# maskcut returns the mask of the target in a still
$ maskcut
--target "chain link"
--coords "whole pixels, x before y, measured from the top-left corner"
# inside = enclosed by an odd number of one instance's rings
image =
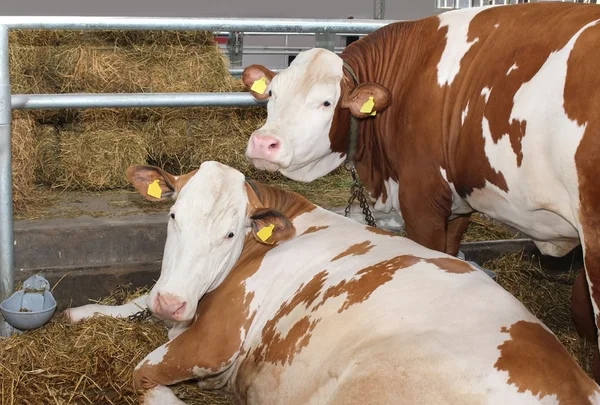
[[[359,203],[359,204],[362,209],[362,212],[366,221],[369,226],[373,227],[377,227],[374,217],[372,215],[368,201],[364,193],[364,189],[362,184],[358,178],[356,173],[355,166],[353,163],[350,162],[345,165],[346,170],[350,172],[353,182],[350,191],[350,197],[348,201],[348,204],[345,210],[345,216],[348,217],[351,207],[354,203],[357,198]]]
[[[152,316],[152,312],[147,308],[144,309],[133,314],[129,316],[128,315],[128,320],[133,321],[140,321],[140,322],[149,318]]]

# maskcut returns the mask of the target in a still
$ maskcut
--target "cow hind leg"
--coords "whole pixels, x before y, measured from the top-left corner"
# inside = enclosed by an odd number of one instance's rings
[[[580,233],[582,243],[584,258],[584,273],[587,279],[581,279],[577,280],[573,288],[572,303],[572,311],[577,328],[578,333],[584,337],[594,334],[590,331],[594,328],[590,325],[590,314],[582,302],[585,298],[585,294],[579,292],[587,281],[588,286],[589,302],[592,306],[591,322],[596,328],[596,334],[595,338],[600,346],[600,256],[600,210],[596,202],[591,207],[581,202],[580,219],[582,226]],[[594,374],[596,381],[600,383],[600,354],[596,348],[593,361],[594,369]]]
[[[590,342],[596,341],[598,334],[598,329],[596,325],[589,289],[585,274],[585,270],[581,270],[573,284],[571,298],[571,311],[574,324],[578,334],[582,338]],[[598,350],[594,350],[592,362],[592,367],[595,380],[600,383],[600,354]]]

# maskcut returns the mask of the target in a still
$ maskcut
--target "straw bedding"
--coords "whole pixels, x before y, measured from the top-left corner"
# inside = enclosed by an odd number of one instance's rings
[[[68,325],[61,317],[56,317],[53,321],[41,329],[0,341],[0,387],[2,395],[1,405],[12,404],[90,404],[94,403],[131,404],[136,400],[131,383],[131,374],[136,364],[157,347],[167,341],[166,330],[160,323],[145,322],[139,323],[105,317],[96,317],[77,325]],[[570,288],[576,274],[571,272],[559,277],[546,275],[540,268],[536,259],[528,259],[519,254],[508,254],[482,265],[496,271],[498,282],[520,300],[537,316],[550,327],[584,370],[591,374],[590,360],[595,346],[579,340],[570,317],[569,304]],[[176,393],[189,404],[236,404],[232,398],[219,392],[203,391],[190,383],[175,386]],[[106,304],[119,304],[143,291],[130,292],[127,288],[120,288],[102,302]]]

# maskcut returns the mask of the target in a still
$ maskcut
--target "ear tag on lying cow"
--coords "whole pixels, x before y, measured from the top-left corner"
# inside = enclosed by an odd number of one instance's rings
[[[157,179],[148,185],[147,194],[155,198],[160,199],[162,194],[162,190],[159,184],[159,180]]]
[[[274,223],[260,229],[256,234],[262,242],[266,242],[272,235],[274,227]]]
[[[370,96],[368,100],[363,104],[360,110],[361,113],[375,115],[373,114],[372,114],[375,103],[374,102],[374,97],[372,96]]]
[[[253,83],[251,90],[259,94],[264,94],[267,87],[266,80],[265,76],[260,78]]]

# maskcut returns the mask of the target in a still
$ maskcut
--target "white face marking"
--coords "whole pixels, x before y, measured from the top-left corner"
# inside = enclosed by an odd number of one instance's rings
[[[508,69],[507,74],[507,76],[511,74],[510,73],[514,70],[518,69],[518,66],[516,62]]]
[[[475,38],[469,42],[468,37],[469,26],[473,18],[486,8],[483,7],[470,8],[442,13],[438,17],[440,21],[439,29],[444,27],[448,27],[446,38],[446,45],[439,62],[437,66],[438,74],[438,83],[440,87],[447,85],[451,85],[454,79],[459,73],[461,61],[464,56],[474,44],[478,42],[480,38]]]
[[[467,102],[467,104],[463,112],[462,113],[461,120],[461,124],[464,125],[465,120],[468,115],[469,107],[469,102]]]
[[[216,162],[204,162],[196,173],[183,188],[170,212],[175,215],[175,219],[169,219],[167,235],[160,277],[150,293],[149,303],[152,311],[157,293],[174,295],[181,298],[186,304],[182,314],[173,320],[182,321],[192,319],[195,313],[198,300],[206,293],[217,287],[232,268],[240,254],[245,239],[247,199],[244,176],[236,170]]]
[[[262,128],[254,132],[248,144],[246,154],[257,168],[272,171],[278,170],[287,177],[301,181],[311,181],[330,172],[339,166],[344,161],[340,153],[332,153],[329,136],[334,113],[341,94],[341,82],[343,75],[343,61],[339,56],[328,50],[315,48],[300,53],[288,68],[276,75],[271,82],[268,90],[272,94],[267,105],[268,118]],[[279,143],[276,151],[270,149],[264,143],[266,139],[275,140]]]

